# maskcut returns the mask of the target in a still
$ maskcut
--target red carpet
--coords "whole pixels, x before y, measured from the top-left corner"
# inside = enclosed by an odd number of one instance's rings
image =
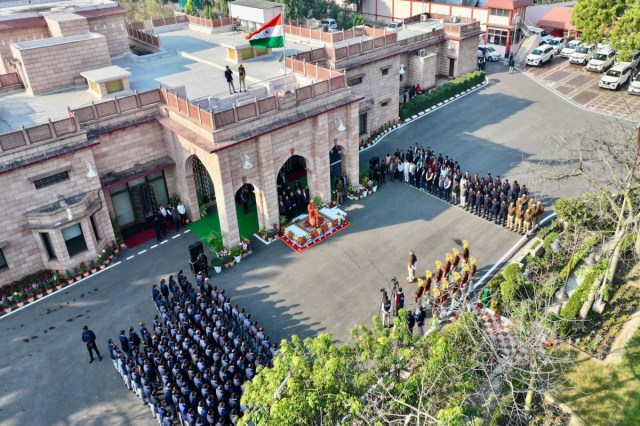
[[[333,229],[332,231],[311,243],[305,246],[301,247],[299,246],[284,235],[280,235],[280,240],[284,242],[288,246],[297,253],[301,253],[319,244],[330,237],[349,226],[350,222],[346,220],[338,227]]]
[[[146,230],[126,238],[125,237],[125,241],[126,247],[130,249],[145,243],[156,238],[155,230],[152,228]],[[167,233],[173,230],[173,225],[167,227]]]

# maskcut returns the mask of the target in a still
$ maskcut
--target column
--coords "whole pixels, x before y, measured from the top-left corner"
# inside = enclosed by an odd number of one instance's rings
[[[240,238],[235,207],[234,192],[232,181],[231,169],[227,151],[223,151],[219,154],[215,153],[209,154],[200,159],[211,176],[216,196],[216,202],[224,244],[229,247],[239,244]]]
[[[330,119],[329,114],[320,114],[313,119],[312,130],[312,152],[314,164],[314,170],[312,171],[309,185],[310,189],[311,197],[320,196],[325,203],[331,202],[330,166],[329,151],[333,144],[333,140],[338,132],[335,127],[335,120]]]
[[[268,228],[275,224],[279,227],[279,210],[276,180],[278,171],[273,161],[273,149],[272,132],[262,136],[257,139],[257,161],[259,182],[259,186],[256,190],[256,201],[258,214],[259,226]]]
[[[346,113],[347,121],[345,124],[347,128],[345,132],[344,152],[342,158],[344,163],[343,170],[346,171],[349,182],[356,184],[359,180],[359,153],[358,140],[359,106],[357,102],[353,102],[346,107]]]

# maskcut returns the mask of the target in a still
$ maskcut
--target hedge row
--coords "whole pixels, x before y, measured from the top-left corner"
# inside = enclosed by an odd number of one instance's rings
[[[571,295],[567,302],[563,307],[560,314],[562,318],[570,320],[575,319],[578,315],[590,292],[596,280],[601,277],[606,270],[608,262],[604,259],[599,262],[587,273],[582,282]]]
[[[465,91],[478,84],[482,83],[485,79],[485,74],[480,71],[474,71],[437,87],[426,94],[417,96],[403,105],[400,110],[400,119],[404,120],[425,110],[436,105],[441,102]]]

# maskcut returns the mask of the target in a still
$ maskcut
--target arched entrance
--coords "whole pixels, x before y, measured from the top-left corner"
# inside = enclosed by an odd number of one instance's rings
[[[259,226],[257,207],[255,192],[255,187],[250,183],[245,183],[237,190],[234,197],[236,209],[238,228],[241,237],[249,238],[258,230]]]
[[[306,212],[306,207],[311,196],[309,189],[309,177],[306,161],[304,157],[297,155],[292,155],[283,165],[280,169],[277,178],[277,186],[280,216],[285,216],[289,221],[295,217]]]
[[[212,180],[208,172],[203,164],[197,156],[193,155],[190,158],[195,187],[196,195],[200,212],[203,217],[207,215],[207,213],[211,213],[212,208],[215,209],[215,192]]]

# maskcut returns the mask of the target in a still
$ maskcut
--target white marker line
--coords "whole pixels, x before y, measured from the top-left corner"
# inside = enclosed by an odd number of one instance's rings
[[[150,249],[153,249],[158,247],[158,244],[151,246]]]
[[[483,284],[486,279],[492,274],[494,270],[513,254],[522,244],[525,241],[530,238],[525,235],[520,238],[511,248],[511,249],[504,254],[483,276],[478,282],[473,285],[472,291],[474,291]],[[556,216],[556,212],[553,212],[545,218],[539,224],[542,225]]]
[[[146,252],[148,250],[144,249],[146,250],[143,250],[139,252],[138,251],[138,255],[140,255]]]
[[[186,234],[192,231],[189,230],[187,230],[182,233],[184,234]]]
[[[128,260],[129,260],[133,258],[135,256],[133,255],[130,256],[125,259]]]
[[[171,238],[173,239],[177,238],[181,236],[180,234],[176,235]]]
[[[89,278],[99,274],[122,263],[119,261],[111,265],[102,270],[99,270],[87,277],[83,278],[80,280],[64,287],[60,290],[55,291],[40,298],[31,302],[20,308],[12,309],[11,313],[5,313],[0,319],[0,320],[9,316],[19,311],[27,308],[37,303],[54,295],[58,294],[62,292],[62,290],[67,289],[73,287],[78,284],[79,284]]]
[[[160,243],[161,245],[166,243],[169,241],[167,240],[164,240]]]

